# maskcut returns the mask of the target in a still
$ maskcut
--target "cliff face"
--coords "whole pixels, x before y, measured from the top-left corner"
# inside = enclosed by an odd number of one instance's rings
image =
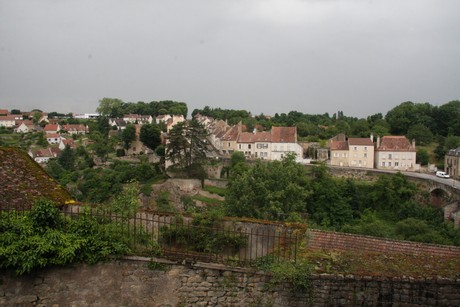
[[[59,205],[73,202],[71,195],[52,178],[25,152],[18,148],[0,147],[0,209],[29,209],[37,199],[42,197],[53,201]]]

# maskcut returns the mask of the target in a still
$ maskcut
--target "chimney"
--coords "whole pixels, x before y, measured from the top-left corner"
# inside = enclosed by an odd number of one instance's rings
[[[415,139],[412,139],[412,146],[414,150],[415,148]]]
[[[370,135],[370,138],[371,142],[374,142],[374,137],[372,132]]]
[[[378,135],[377,138],[376,148],[379,148],[380,146],[380,135]]]

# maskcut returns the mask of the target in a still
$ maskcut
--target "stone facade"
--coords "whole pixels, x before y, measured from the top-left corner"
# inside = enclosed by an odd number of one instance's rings
[[[282,284],[275,287],[269,285],[270,275],[248,269],[201,263],[179,265],[158,258],[153,264],[149,259],[133,258],[92,265],[79,264],[36,271],[30,275],[18,277],[11,271],[2,271],[0,278],[0,306],[18,305],[23,306],[357,306],[412,306],[416,305],[427,306],[460,306],[460,280],[440,279],[424,279],[418,280],[406,277],[389,279],[324,274],[311,276],[311,289],[297,293],[293,293],[289,284]]]

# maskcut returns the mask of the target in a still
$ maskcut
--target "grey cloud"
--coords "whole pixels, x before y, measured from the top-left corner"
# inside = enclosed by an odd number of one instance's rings
[[[298,0],[246,1],[140,1],[105,0],[97,1],[14,1],[0,0],[0,107],[28,109],[36,107],[57,111],[93,112],[102,97],[115,97],[128,101],[173,99],[186,102],[191,110],[205,106],[247,109],[254,113],[274,114],[294,110],[306,113],[331,113],[342,109],[347,115],[364,116],[379,112],[384,113],[401,102],[408,100],[438,104],[459,98],[460,71],[460,21],[456,15],[460,7],[460,2],[419,0],[399,1],[302,1]]]

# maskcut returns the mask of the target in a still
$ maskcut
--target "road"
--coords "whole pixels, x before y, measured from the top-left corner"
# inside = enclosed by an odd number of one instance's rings
[[[441,183],[442,184],[448,185],[452,187],[457,190],[459,190],[460,188],[460,181],[449,178],[440,178],[436,176],[434,175],[436,174],[427,173],[407,172],[401,172],[406,176],[418,178],[430,180]]]
[[[442,178],[436,177],[434,173],[429,173],[409,172],[400,172],[406,176],[411,177],[434,181],[443,184],[450,186],[455,189],[460,191],[460,181],[449,178]],[[343,169],[366,170],[371,171],[377,173],[389,173],[394,174],[398,172],[398,171],[389,170],[371,169],[356,168],[344,167],[334,166],[330,166],[328,167]]]

